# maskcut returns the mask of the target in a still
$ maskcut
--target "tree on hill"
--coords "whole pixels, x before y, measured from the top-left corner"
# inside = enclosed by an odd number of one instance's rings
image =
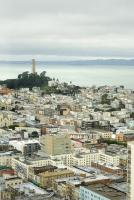
[[[14,89],[25,88],[27,87],[31,89],[34,87],[39,87],[46,86],[48,85],[48,81],[52,79],[50,77],[46,76],[46,72],[44,71],[39,74],[35,73],[36,74],[30,73],[27,71],[26,71],[21,74],[19,74],[17,79],[8,79],[2,82],[2,83],[7,85],[8,88]]]

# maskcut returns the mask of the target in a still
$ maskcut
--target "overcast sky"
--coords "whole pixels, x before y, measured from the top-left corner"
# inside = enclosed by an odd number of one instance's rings
[[[45,60],[52,59],[62,60],[67,59],[83,59],[91,57],[134,57],[134,0],[0,0],[0,60],[9,60],[11,59],[15,60],[35,58]]]

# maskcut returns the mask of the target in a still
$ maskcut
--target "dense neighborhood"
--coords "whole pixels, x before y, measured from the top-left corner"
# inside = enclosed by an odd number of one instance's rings
[[[70,82],[69,84],[61,83],[58,80],[52,79],[48,81],[48,88],[54,87],[62,92],[58,93],[54,91],[49,93],[39,87],[12,89],[7,88],[6,85],[2,85],[0,89],[0,177],[0,191],[1,199],[6,200],[14,200],[47,199],[60,200],[58,199],[75,200],[97,199],[106,200],[123,200],[132,195],[134,191],[129,186],[133,172],[131,157],[134,146],[134,91],[129,89],[124,88],[124,86],[105,86],[79,87],[79,91],[75,92],[77,88]]]

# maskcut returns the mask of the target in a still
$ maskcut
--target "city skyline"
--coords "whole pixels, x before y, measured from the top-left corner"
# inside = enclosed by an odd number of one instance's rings
[[[0,22],[1,26],[0,37],[0,69],[1,73],[0,80],[0,200],[105,200],[134,200],[134,102],[134,10],[134,0],[30,0],[26,1],[10,0],[0,0]]]

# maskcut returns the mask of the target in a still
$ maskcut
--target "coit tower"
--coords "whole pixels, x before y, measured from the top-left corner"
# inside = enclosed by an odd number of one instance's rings
[[[36,64],[35,59],[32,59],[32,74],[35,74],[36,72]]]

